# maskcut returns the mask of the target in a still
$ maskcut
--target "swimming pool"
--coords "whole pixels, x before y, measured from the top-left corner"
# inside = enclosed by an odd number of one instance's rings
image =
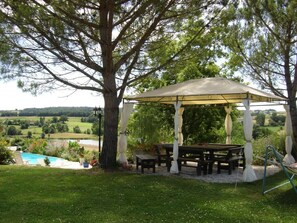
[[[53,163],[59,161],[64,161],[64,159],[56,157],[47,156],[43,155],[30,153],[24,152],[20,154],[22,155],[21,156],[24,162],[29,164],[30,165],[35,165],[39,164],[38,161],[38,159],[43,159],[44,161],[45,157],[48,157],[51,163]]]

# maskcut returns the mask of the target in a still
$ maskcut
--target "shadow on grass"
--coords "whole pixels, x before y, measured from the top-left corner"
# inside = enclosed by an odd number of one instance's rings
[[[296,222],[292,218],[292,213],[296,213],[297,208],[294,204],[294,196],[288,188],[263,196],[261,192],[262,181],[250,183],[226,184],[207,183],[197,180],[166,176],[147,175],[122,172],[113,172],[105,173],[99,170],[67,170],[47,168],[36,168],[4,167],[0,166],[1,179],[0,184],[0,214],[3,222],[233,222],[282,222],[282,218],[289,222]],[[279,181],[280,175],[269,178],[273,181]],[[287,195],[290,201],[285,203]]]

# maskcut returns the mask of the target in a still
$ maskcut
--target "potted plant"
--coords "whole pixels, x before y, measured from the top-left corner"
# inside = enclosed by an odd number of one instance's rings
[[[50,166],[50,161],[48,157],[45,157],[44,162],[46,166]]]
[[[89,163],[87,159],[85,159],[83,163],[83,167],[86,168],[90,167],[89,166]]]

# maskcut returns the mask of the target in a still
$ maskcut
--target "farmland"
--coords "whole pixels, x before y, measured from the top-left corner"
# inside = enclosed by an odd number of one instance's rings
[[[85,134],[86,131],[92,129],[92,123],[85,122],[81,122],[81,118],[79,117],[69,117],[67,122],[66,123],[68,126],[69,130],[68,132],[54,133],[50,134],[50,138],[69,139],[69,138],[74,139],[96,139],[97,137],[96,135],[92,134]],[[19,137],[26,137],[29,131],[30,132],[31,132],[33,137],[40,137],[42,133],[42,127],[40,127],[33,124],[41,118],[37,116],[25,116],[23,117],[13,116],[11,117],[0,117],[0,122],[3,123],[7,123],[7,121],[19,120],[22,121],[28,121],[30,124],[28,128],[26,129],[21,129],[22,135],[19,135]],[[75,126],[79,126],[81,133],[74,133],[73,129]],[[45,122],[50,120],[53,118],[51,117],[45,117]],[[20,125],[13,125],[18,129],[20,129]],[[8,125],[4,125],[4,129],[8,127]]]

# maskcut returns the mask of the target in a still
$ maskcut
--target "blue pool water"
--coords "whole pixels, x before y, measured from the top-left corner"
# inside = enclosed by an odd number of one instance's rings
[[[38,159],[45,159],[45,157],[48,157],[51,163],[55,162],[59,160],[63,161],[62,160],[64,159],[55,157],[48,156],[37,154],[35,154],[23,152],[24,153],[21,153],[22,158],[24,162],[28,162],[29,165],[37,165],[38,163]]]

